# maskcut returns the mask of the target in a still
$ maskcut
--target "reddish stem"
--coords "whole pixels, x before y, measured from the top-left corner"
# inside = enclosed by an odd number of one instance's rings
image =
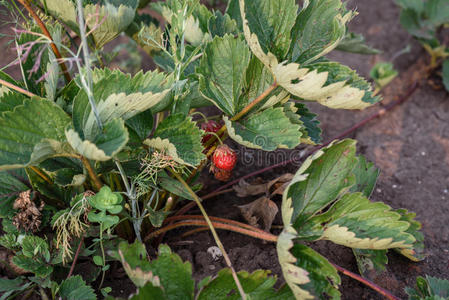
[[[330,262],[337,270],[343,274],[348,276],[360,282],[365,285],[374,290],[385,297],[386,298],[392,300],[400,300],[400,299],[381,287],[370,281],[364,278],[359,275],[352,272],[346,269],[331,262]]]
[[[73,261],[69,272],[66,279],[68,279],[72,275],[78,258],[80,253],[83,242],[83,238],[82,237],[78,245]]]
[[[222,229],[239,233],[256,238],[268,241],[275,242],[277,241],[277,236],[266,232],[261,232],[254,230],[250,230],[229,224],[222,223],[213,221],[211,221],[214,228],[218,229]],[[190,221],[184,221],[168,225],[150,233],[143,239],[146,241],[154,237],[171,230],[175,229],[179,227],[188,226],[197,226],[204,227],[208,226],[207,222],[200,220],[194,220]]]

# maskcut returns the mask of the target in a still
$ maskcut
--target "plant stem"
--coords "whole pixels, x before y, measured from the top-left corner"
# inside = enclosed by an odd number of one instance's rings
[[[86,34],[85,29],[85,25],[83,11],[83,0],[77,0],[77,5],[79,24],[81,42],[81,46],[83,51],[84,60],[86,71],[87,79],[87,83],[86,83],[80,69],[80,78],[83,85],[87,94],[90,105],[96,119],[96,120],[101,132],[103,127],[96,105],[93,94],[92,89],[92,78],[90,60],[89,52]]]
[[[49,184],[52,185],[53,183],[48,176],[47,176],[40,170],[38,168],[34,166],[30,166],[31,171],[32,170],[40,177]]]
[[[231,121],[236,121],[238,120],[245,115],[253,108],[269,95],[278,85],[277,82],[275,82],[269,87],[261,94],[254,100],[243,109],[236,115],[232,118],[231,117]]]
[[[31,7],[27,0],[18,0],[26,9],[28,12],[34,19],[42,31],[45,36],[51,41],[50,45],[54,54],[59,61],[59,65],[64,75],[66,82],[68,83],[72,80],[67,68],[64,62],[61,54],[55,43],[54,43],[51,35],[44,23]]]
[[[233,220],[222,218],[210,216],[208,217],[212,220],[211,221],[223,223],[237,226],[261,233],[267,233],[261,229],[258,228],[245,223],[243,223]],[[169,217],[164,221],[167,222],[185,220],[204,220],[204,217],[199,215],[180,215],[176,216]]]
[[[127,197],[131,200],[131,204],[132,220],[134,231],[138,240],[142,242],[140,230],[141,224],[142,223],[140,219],[141,216],[138,214],[137,205],[137,199],[135,194],[133,190],[130,186],[125,172],[121,164],[117,159],[115,162],[124,183],[127,195]]]
[[[220,240],[216,231],[204,208],[201,203],[201,200],[184,180],[180,175],[172,170],[170,170],[171,172],[177,179],[186,189],[191,195],[194,199],[201,211],[212,234],[217,245],[220,249],[227,265],[230,269],[235,282],[241,296],[243,300],[247,300],[246,295],[242,287],[236,272],[233,267],[229,257],[225,250],[223,245]]]
[[[400,300],[399,298],[393,295],[388,291],[368,280],[364,278],[359,275],[352,272],[346,269],[331,262],[330,262],[337,270],[343,274],[348,276],[358,281],[374,290],[385,297],[386,298],[390,300]]]
[[[214,228],[226,230],[235,232],[259,239],[271,242],[276,242],[278,238],[277,236],[270,233],[246,229],[235,225],[218,222],[210,221],[210,223]],[[208,221],[198,220],[191,220],[189,221],[183,221],[168,225],[150,233],[143,239],[146,241],[161,234],[179,227],[189,226],[210,227]],[[224,254],[225,252],[221,249]]]
[[[93,181],[97,190],[99,191],[102,188],[103,184],[102,184],[87,158],[83,156],[80,157],[80,158],[89,175]]]
[[[67,280],[72,275],[78,258],[80,253],[83,242],[83,237],[81,237],[81,239],[79,243],[73,260],[72,263],[70,270],[66,278]]]
[[[25,95],[31,98],[32,97],[38,97],[37,95],[33,93],[19,87],[2,79],[0,79],[0,84],[5,86],[16,91]]]
[[[102,254],[102,260],[103,264],[102,265],[102,277],[100,282],[99,287],[98,289],[100,290],[103,284],[105,277],[105,273],[106,271],[104,269],[106,263],[105,262],[105,254],[103,244],[103,223],[100,223],[100,237],[99,235],[100,241],[100,247]]]

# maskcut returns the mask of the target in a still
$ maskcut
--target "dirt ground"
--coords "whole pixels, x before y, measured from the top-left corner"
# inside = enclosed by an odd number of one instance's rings
[[[449,279],[449,94],[442,89],[436,90],[425,84],[405,103],[379,120],[375,120],[357,131],[350,137],[358,140],[359,153],[364,154],[381,169],[381,175],[372,197],[372,201],[382,201],[395,208],[404,208],[416,212],[418,221],[422,222],[427,254],[427,258],[422,262],[414,263],[394,253],[389,254],[388,272],[375,282],[389,290],[402,299],[406,298],[404,287],[413,285],[417,276],[428,274]],[[341,61],[357,70],[365,78],[376,61],[389,61],[409,43],[413,51],[394,60],[395,67],[400,71],[406,71],[423,53],[420,48],[401,27],[398,21],[399,11],[393,0],[348,0],[348,7],[357,8],[359,15],[350,23],[350,30],[364,34],[369,44],[383,51],[381,55],[374,57],[343,53],[332,54],[333,59]],[[279,285],[283,282],[274,244],[267,243],[234,233],[219,231],[220,236],[236,270],[270,269],[279,279]],[[164,240],[184,259],[192,262],[195,278],[200,279],[208,275],[213,275],[226,264],[222,260],[214,261],[206,250],[215,244],[209,232],[202,232],[182,239],[178,236],[185,230],[168,233]],[[370,113],[379,109],[379,104],[365,112],[337,111],[311,105],[312,110],[318,113],[325,140],[342,132]],[[257,198],[238,198],[232,192],[204,202],[209,215],[244,221],[236,206],[251,202]],[[255,163],[242,165],[233,173],[236,178],[299,153],[300,149],[295,151],[282,151],[278,156],[267,156],[264,152],[250,151],[241,152],[241,159],[254,158]],[[352,271],[357,272],[355,260],[350,249],[325,242],[314,243],[312,247],[331,260]],[[377,293],[342,274],[341,298],[354,300],[365,299],[383,299]],[[108,278],[113,282],[106,282],[104,286],[113,286],[115,295],[124,296],[135,290],[128,280]],[[265,172],[261,177],[270,179],[286,172],[295,172],[299,165],[292,165]],[[3,62],[12,52],[0,37],[0,51]],[[217,181],[207,179],[205,194],[221,186]],[[282,225],[278,215],[273,225]],[[194,209],[189,213],[200,214],[198,210]],[[433,82],[440,83],[437,78],[432,78]],[[210,178],[205,171],[203,178]],[[0,32],[7,32],[3,26]],[[280,197],[275,200],[280,205]],[[280,233],[274,229],[272,233]]]

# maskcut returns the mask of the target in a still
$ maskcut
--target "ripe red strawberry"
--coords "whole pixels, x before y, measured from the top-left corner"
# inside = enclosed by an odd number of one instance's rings
[[[207,133],[203,136],[202,141],[203,146],[213,135],[211,134],[206,134],[209,132],[216,133],[221,127],[221,125],[215,121],[213,120],[208,120],[210,121],[201,124],[201,129],[205,131]]]
[[[232,171],[236,164],[237,158],[235,152],[230,148],[226,145],[219,145],[216,149],[212,157],[212,163],[210,171],[214,173],[215,178],[221,181],[228,181],[232,175]]]
[[[216,149],[212,157],[212,161],[215,166],[219,169],[225,170],[228,171],[232,171],[232,170],[236,164],[236,155],[234,151],[226,145],[222,144],[224,145],[219,145]]]

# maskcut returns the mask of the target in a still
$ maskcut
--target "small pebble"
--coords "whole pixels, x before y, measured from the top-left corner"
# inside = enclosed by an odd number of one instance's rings
[[[220,249],[216,246],[212,246],[207,249],[207,253],[209,253],[215,261],[220,259],[223,255],[223,254]]]
[[[377,188],[376,191],[377,193],[381,193],[383,191],[379,188]]]
[[[422,151],[421,154],[423,156],[427,155],[426,154],[426,152]]]
[[[209,265],[209,269],[211,270],[215,270],[215,266],[213,265]]]
[[[443,192],[443,193],[447,194],[448,193],[448,189],[444,189]]]
[[[395,185],[394,183],[392,186],[393,189],[396,189],[397,187],[396,183]]]

